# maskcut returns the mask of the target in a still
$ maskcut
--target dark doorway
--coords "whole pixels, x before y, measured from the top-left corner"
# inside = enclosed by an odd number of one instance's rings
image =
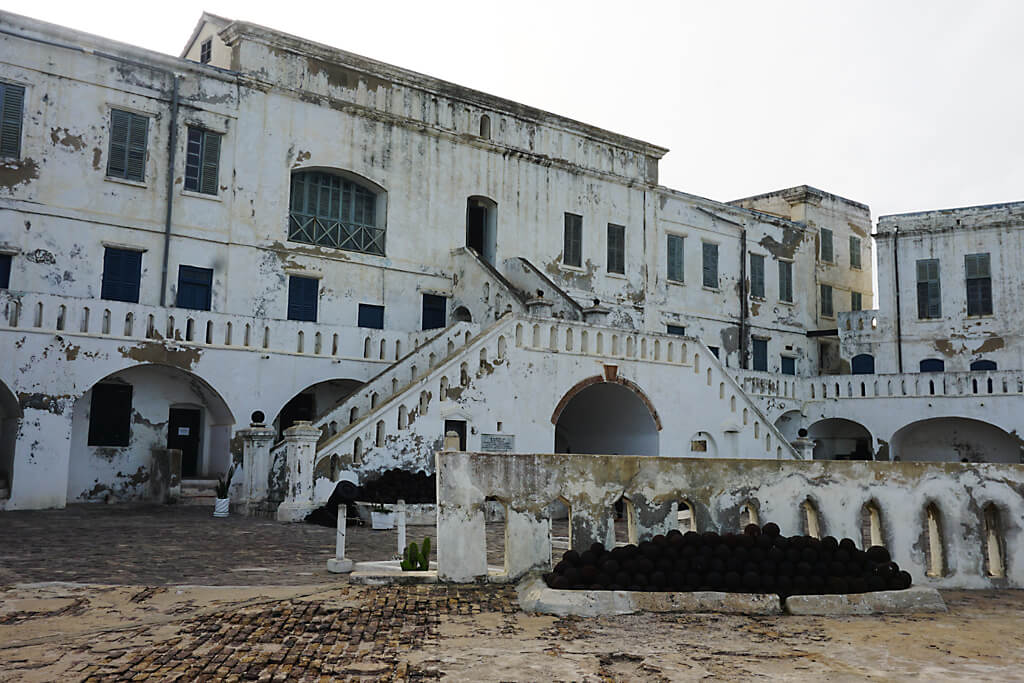
[[[182,477],[196,477],[199,471],[200,438],[201,422],[201,410],[192,408],[171,408],[169,412],[169,421],[167,445],[168,449],[180,449],[182,453],[181,468]]]
[[[496,225],[496,204],[488,199],[480,197],[470,197],[467,202],[466,246],[472,249],[484,260],[493,264],[495,259]]]
[[[873,356],[869,354],[857,354],[851,360],[851,370],[852,374],[874,374],[875,370]]]
[[[284,431],[292,426],[299,420],[313,421],[315,414],[314,394],[310,393],[305,393],[296,395],[283,407],[280,413],[278,438],[282,440]]]
[[[459,436],[459,451],[466,451],[466,422],[463,420],[445,420],[444,432],[446,436],[451,431],[455,431]]]
[[[432,294],[423,294],[422,307],[422,330],[428,330],[446,327],[446,297]]]

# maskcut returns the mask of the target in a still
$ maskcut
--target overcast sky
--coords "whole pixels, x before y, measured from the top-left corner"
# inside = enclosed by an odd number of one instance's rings
[[[984,0],[954,2],[934,0],[833,1],[577,2],[518,0],[511,2],[266,2],[217,0],[158,3],[6,0],[4,9],[160,51],[178,55],[203,10],[247,20],[554,112],[670,148],[661,165],[661,184],[723,201],[804,183],[869,204],[873,215],[1024,199],[1024,89],[1021,74],[1024,63],[1024,2]]]

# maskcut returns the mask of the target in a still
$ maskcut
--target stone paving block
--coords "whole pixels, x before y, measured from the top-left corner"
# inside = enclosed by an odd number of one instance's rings
[[[529,575],[520,582],[517,588],[520,606],[524,611],[552,614],[560,616],[601,616],[631,614],[641,612],[711,612],[727,614],[776,615],[783,613],[778,595],[711,592],[655,592],[559,590],[548,588],[539,575]]]
[[[836,595],[804,595],[788,597],[785,602],[785,610],[788,614],[797,615],[838,616],[885,613],[946,612],[947,608],[939,592],[934,588],[915,586],[909,589],[896,591],[879,591],[871,593]]]

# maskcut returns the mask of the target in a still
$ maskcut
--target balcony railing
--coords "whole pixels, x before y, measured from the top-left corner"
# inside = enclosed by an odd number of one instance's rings
[[[333,248],[379,255],[385,255],[385,229],[359,223],[330,220],[315,216],[292,211],[289,216],[289,240]]]

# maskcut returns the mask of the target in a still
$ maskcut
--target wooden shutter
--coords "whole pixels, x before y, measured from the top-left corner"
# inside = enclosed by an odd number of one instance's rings
[[[219,158],[221,142],[221,135],[206,131],[203,136],[202,168],[201,175],[200,192],[214,195],[218,194],[219,168]]]
[[[107,248],[105,252],[101,292],[101,299],[138,303],[139,298],[141,271],[141,252],[121,249]]]
[[[199,192],[200,188],[200,178],[203,138],[203,131],[192,127],[188,127],[187,132],[185,177],[184,190]]]
[[[667,257],[668,279],[679,282],[682,282],[684,278],[683,251],[684,242],[682,237],[675,235],[669,235],[667,239],[668,254]]]
[[[19,157],[22,126],[22,119],[24,96],[24,87],[7,84],[0,84],[0,90],[2,97],[0,112],[0,156],[7,157]]]
[[[148,117],[132,114],[129,117],[128,139],[126,149],[125,177],[130,180],[143,182],[145,174],[146,145],[147,139]]]
[[[313,278],[290,276],[289,281],[288,304],[288,319],[292,320],[316,322],[317,318],[317,302],[319,281]]]
[[[751,254],[750,259],[751,272],[750,273],[750,295],[754,297],[764,298],[765,294],[765,283],[764,265],[765,261],[763,255]]]
[[[715,288],[719,287],[717,266],[718,254],[718,248],[716,244],[707,243],[703,243],[702,248],[702,255],[703,285],[707,287]]]
[[[130,114],[116,109],[111,111],[110,137],[107,176],[125,178],[126,161],[130,124]]]

